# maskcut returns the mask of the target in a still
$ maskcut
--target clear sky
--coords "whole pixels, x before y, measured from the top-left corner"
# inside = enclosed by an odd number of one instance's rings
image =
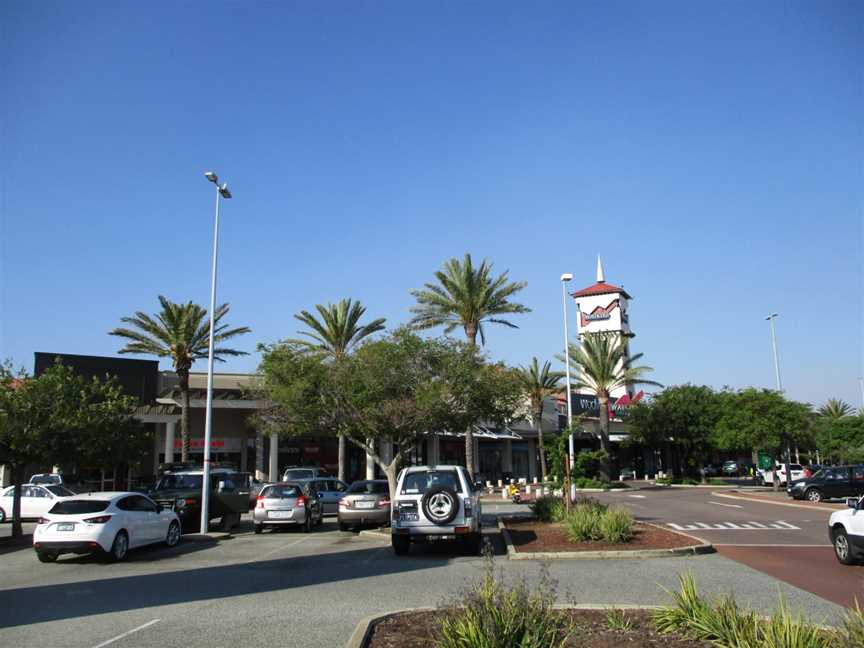
[[[783,383],[791,397],[817,404],[834,395],[859,406],[862,369],[862,151],[864,147],[864,3],[855,1],[793,2],[255,2],[0,2],[0,183],[0,354],[32,370],[34,351],[114,355],[121,341],[106,334],[127,313],[157,310],[157,294],[207,304],[214,190],[201,174],[211,168],[228,181],[235,197],[223,209],[219,300],[231,302],[230,323],[254,329],[236,345],[253,353],[219,368],[249,372],[258,364],[255,346],[295,334],[297,310],[350,295],[393,325],[407,321],[411,289],[421,287],[446,258],[470,252],[529,284],[520,297],[534,312],[515,319],[520,329],[488,328],[487,348],[493,357],[515,364],[551,357],[562,348],[560,273],[573,272],[575,289],[594,282],[595,255],[602,254],[608,280],[630,291],[634,344],[662,383],[774,386],[767,312],[776,311]]]

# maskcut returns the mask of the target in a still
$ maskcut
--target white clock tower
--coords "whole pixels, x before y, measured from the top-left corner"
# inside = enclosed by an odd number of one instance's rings
[[[597,265],[596,283],[571,294],[577,304],[578,334],[581,341],[587,333],[605,333],[617,336],[625,347],[629,347],[629,338],[634,336],[630,328],[628,312],[630,296],[624,289],[606,282],[601,259],[598,254]],[[626,387],[619,387],[611,392],[610,395],[614,400],[630,392]]]

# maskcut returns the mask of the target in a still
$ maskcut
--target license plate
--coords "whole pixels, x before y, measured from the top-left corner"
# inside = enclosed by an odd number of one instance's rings
[[[419,520],[419,515],[415,512],[400,512],[399,517],[400,521],[409,522],[415,522]]]
[[[374,508],[375,502],[371,501],[359,501],[355,503],[357,509],[370,509]]]
[[[274,519],[284,519],[292,517],[292,511],[271,511],[268,513],[268,517]]]
[[[63,532],[74,531],[74,527],[75,527],[74,523],[59,523],[56,525],[56,529],[58,532],[63,531]]]

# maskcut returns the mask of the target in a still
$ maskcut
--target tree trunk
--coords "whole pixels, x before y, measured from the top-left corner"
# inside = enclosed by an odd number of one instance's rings
[[[599,409],[599,420],[601,449],[605,451],[608,457],[601,467],[600,476],[602,481],[610,481],[610,475],[611,451],[609,437],[608,395],[598,395]]]
[[[14,488],[13,497],[12,522],[12,537],[14,538],[23,536],[23,531],[21,519],[21,495],[22,485],[24,478],[24,466],[14,466],[12,470],[12,479]]]
[[[188,369],[177,369],[181,394],[181,462],[188,462],[190,444],[189,427],[190,396],[189,393],[189,373]]]
[[[547,468],[544,443],[544,440],[542,428],[542,414],[536,417],[537,422],[538,444],[541,468],[541,482],[547,482]]]
[[[346,482],[346,465],[347,447],[344,435],[340,434],[338,437],[338,479],[341,481]]]
[[[468,343],[471,347],[476,347],[476,339],[479,327],[477,323],[464,324],[464,329]]]
[[[466,469],[470,478],[473,483],[474,477],[474,447],[473,426],[469,426],[466,430],[465,435],[465,457]]]

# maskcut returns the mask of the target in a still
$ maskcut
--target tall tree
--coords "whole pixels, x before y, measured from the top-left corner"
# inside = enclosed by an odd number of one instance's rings
[[[178,378],[181,395],[181,435],[182,441],[181,460],[185,462],[188,458],[190,440],[189,433],[189,375],[194,361],[208,357],[210,328],[207,310],[194,302],[175,303],[160,294],[161,311],[153,317],[139,310],[134,316],[120,318],[122,322],[131,328],[114,328],[109,334],[130,340],[118,353],[142,354],[170,358]],[[230,328],[220,320],[229,312],[229,304],[221,304],[215,311],[214,346],[250,331],[248,327]],[[223,356],[240,356],[248,353],[231,348],[215,346],[213,359],[223,362]]]
[[[710,387],[686,384],[667,388],[655,395],[646,403],[641,403],[631,408],[627,416],[628,442],[655,448],[671,447],[677,459],[676,473],[680,476],[697,475],[698,461],[705,459],[713,447],[712,439],[720,413],[719,397]]]
[[[447,335],[461,326],[470,345],[475,346],[478,333],[483,346],[485,342],[484,323],[498,324],[514,328],[519,327],[501,316],[528,313],[531,309],[521,304],[509,301],[512,296],[526,287],[527,281],[510,282],[507,270],[495,278],[492,271],[492,264],[485,259],[475,268],[470,254],[465,254],[463,260],[454,257],[445,262],[441,270],[435,273],[436,283],[426,283],[424,289],[411,291],[417,302],[410,310],[414,314],[409,325],[416,329],[427,329],[442,326]],[[465,433],[466,468],[470,474],[474,475],[473,432],[468,428]]]
[[[77,460],[97,464],[140,457],[142,450],[151,447],[145,431],[132,417],[136,402],[133,397],[125,396],[116,378],[100,381],[94,378],[89,381],[58,362],[37,378],[13,376],[5,368],[0,370],[0,456],[11,468],[15,488],[11,516],[13,521],[12,536],[22,536],[20,513],[20,492],[25,476],[24,471],[29,464],[59,464],[74,456]]]
[[[832,420],[850,416],[855,412],[852,406],[841,399],[830,398],[818,410],[819,415]]]
[[[645,378],[644,375],[654,370],[648,366],[635,365],[643,356],[642,352],[629,357],[627,346],[619,335],[607,333],[591,333],[583,335],[581,347],[570,343],[569,354],[571,364],[577,369],[574,384],[575,388],[585,390],[597,396],[599,408],[599,433],[602,450],[611,455],[609,436],[609,400],[611,392],[620,388],[641,385],[663,387],[660,383]],[[607,465],[605,479],[609,478]]]
[[[541,464],[541,473],[543,482],[547,481],[547,466],[542,425],[543,406],[546,398],[558,391],[558,385],[565,373],[551,371],[551,363],[547,360],[541,368],[537,358],[533,356],[531,364],[527,367],[521,367],[516,370],[516,375],[525,396],[529,402],[531,417],[538,434],[538,442]]]
[[[378,318],[367,324],[360,326],[360,320],[367,310],[360,302],[342,298],[337,304],[316,305],[320,319],[305,309],[294,316],[310,329],[298,332],[306,339],[294,339],[289,341],[308,351],[328,358],[338,365],[343,363],[354,347],[367,337],[385,328],[385,318]],[[344,434],[338,434],[338,476],[340,480],[346,480],[346,444]]]

